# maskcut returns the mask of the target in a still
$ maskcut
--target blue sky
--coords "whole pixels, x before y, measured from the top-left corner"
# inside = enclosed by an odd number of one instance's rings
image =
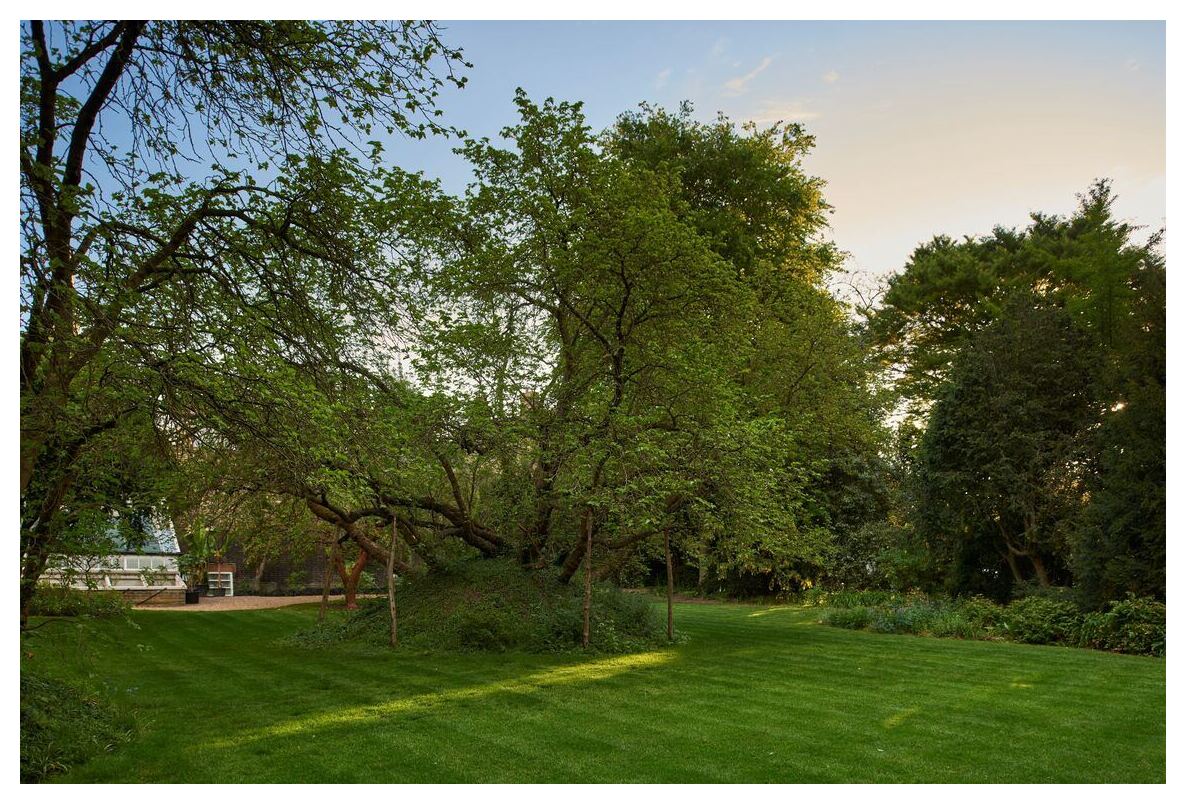
[[[1094,177],[1113,177],[1121,216],[1154,228],[1163,225],[1165,214],[1165,32],[1164,23],[1072,22],[1029,23],[683,22],[445,22],[446,36],[474,65],[467,88],[441,95],[448,121],[476,135],[493,136],[514,118],[514,88],[523,86],[531,96],[585,101],[589,122],[598,129],[643,100],[673,107],[688,98],[706,120],[721,110],[737,120],[799,120],[818,138],[807,169],[827,181],[834,237],[855,269],[880,273],[900,269],[913,247],[934,234],[985,234],[994,224],[1023,225],[1030,210],[1067,213]],[[393,143],[389,156],[402,165],[442,179],[449,190],[460,191],[467,179],[467,169],[445,141]]]

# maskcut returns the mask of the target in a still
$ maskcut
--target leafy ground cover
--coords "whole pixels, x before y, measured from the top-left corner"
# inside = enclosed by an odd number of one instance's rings
[[[730,781],[785,782],[1160,782],[1165,780],[1165,661],[1079,649],[868,633],[821,626],[819,610],[800,606],[678,605],[676,623],[688,640],[674,646],[625,655],[392,652],[375,644],[345,643],[318,650],[285,644],[284,639],[316,618],[316,607],[201,614],[136,611],[131,620],[91,621],[68,627],[40,629],[22,643],[22,665],[100,691],[122,710],[134,712],[139,728],[135,741],[54,778],[74,782],[442,782],[703,782]]]
[[[498,652],[502,651],[553,652],[581,649],[583,626],[582,587],[578,584],[563,584],[511,562],[495,560],[461,561],[425,576],[402,580],[396,592],[401,646],[417,650],[464,652]],[[666,643],[665,626],[646,597],[623,591],[606,583],[593,586],[592,605],[598,615],[591,624],[590,645],[595,653],[625,653],[646,650]],[[300,629],[288,642],[323,649],[346,640],[388,645],[390,620],[387,598],[383,596],[361,600],[359,611],[349,617]]]
[[[822,621],[837,627],[868,630],[883,633],[906,633],[926,636],[1011,641],[1032,644],[1055,644],[1164,657],[1166,644],[1166,606],[1154,600],[1134,597],[1109,603],[1103,611],[1084,611],[1072,601],[1054,596],[1031,596],[1000,605],[981,597],[951,599],[887,592],[860,591],[817,595],[812,602],[827,608]]]
[[[113,751],[134,738],[134,722],[125,714],[118,711],[98,697],[72,685],[34,673],[20,673],[21,712],[20,777],[22,782],[39,782],[83,763],[95,755]]]

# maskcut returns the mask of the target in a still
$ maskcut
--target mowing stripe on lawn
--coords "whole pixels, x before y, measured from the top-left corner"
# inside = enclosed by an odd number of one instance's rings
[[[136,612],[138,631],[116,621],[90,626],[84,643],[66,628],[30,641],[26,664],[102,685],[120,705],[136,707],[146,724],[136,742],[66,774],[65,781],[1163,781],[1165,776],[1165,666],[1162,660],[1070,649],[873,634],[820,626],[818,610],[787,607],[679,604],[676,625],[689,641],[656,651],[624,657],[509,654],[436,655],[355,644],[310,649],[280,644],[281,639],[316,620],[316,606],[203,614]]]

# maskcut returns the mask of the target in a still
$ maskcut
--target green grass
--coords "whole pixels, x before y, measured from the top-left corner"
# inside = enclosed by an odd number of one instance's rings
[[[983,782],[1163,782],[1165,778],[1165,661],[1084,650],[852,632],[818,625],[818,609],[688,604],[677,608],[677,625],[690,639],[674,647],[624,656],[497,654],[417,654],[358,644],[322,650],[280,646],[277,641],[316,617],[311,607],[220,613],[136,612],[133,621],[44,628],[22,645],[25,666],[54,672],[104,690],[119,707],[135,707],[141,730],[135,742],[56,778],[68,782]]]

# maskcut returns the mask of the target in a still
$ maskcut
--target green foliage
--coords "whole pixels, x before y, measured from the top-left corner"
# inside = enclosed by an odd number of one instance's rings
[[[64,617],[87,616],[85,617],[112,617],[126,615],[130,607],[119,592],[81,590],[55,585],[42,585],[38,586],[30,604],[29,614],[39,616]]]
[[[133,721],[100,698],[78,687],[38,673],[22,670],[20,674],[20,779],[22,783],[38,783],[70,770],[99,754],[112,752],[131,740],[135,729]]]
[[[491,651],[555,652],[579,649],[582,641],[582,596],[579,587],[562,585],[504,561],[466,561],[422,578],[402,580],[397,587],[400,646],[418,650],[456,652]],[[664,628],[647,598],[598,583],[592,599],[591,647],[595,652],[618,653],[638,651],[666,642]],[[389,623],[386,598],[361,600],[359,610],[342,620],[304,630],[291,637],[291,643],[312,646],[332,645],[346,640],[386,645]]]
[[[826,607],[822,621],[831,626],[885,633],[898,633],[969,639],[1002,640],[1032,644],[1052,644],[1087,647],[1117,652],[1165,656],[1165,605],[1152,600],[1133,597],[1111,603],[1105,611],[1084,613],[1069,597],[1069,590],[1061,593],[1042,592],[1001,605],[983,597],[943,598],[872,591],[820,592],[806,597],[810,604]]]
[[[196,522],[190,529],[183,553],[177,557],[177,567],[191,590],[196,589],[201,585],[206,575],[208,563],[220,556],[227,546],[228,540],[225,535],[220,538],[216,537],[213,531],[200,522]]]
[[[289,572],[285,579],[285,589],[291,592],[300,592],[306,589],[308,581],[308,573],[306,570],[297,568]]]
[[[872,589],[847,588],[831,589],[824,587],[814,587],[805,591],[799,598],[807,605],[840,609],[877,606],[894,605],[904,602],[909,598],[906,594],[891,591]]]
[[[882,633],[915,634],[927,636],[972,639],[997,639],[996,625],[1000,607],[979,598],[964,600],[949,600],[915,595],[907,597],[896,596],[885,598],[883,602],[864,605],[856,604],[846,608],[850,600],[842,596],[831,603],[822,620],[827,624],[841,628],[862,629]]]
[[[882,305],[870,318],[870,330],[885,362],[896,364],[903,373],[897,386],[917,414],[934,397],[960,351],[999,316],[1006,300],[1015,295],[1039,294],[1047,304],[1064,308],[1091,340],[1106,347],[1142,337],[1141,323],[1129,314],[1136,303],[1134,289],[1144,274],[1157,272],[1162,261],[1158,251],[1160,233],[1141,243],[1136,241],[1136,228],[1111,216],[1115,198],[1108,181],[1096,181],[1080,199],[1079,209],[1069,218],[1036,213],[1027,229],[996,228],[990,236],[958,240],[942,235],[915,250],[902,273],[892,277]]]
[[[379,147],[363,141],[373,128],[418,137],[448,132],[434,105],[442,85],[463,86],[461,53],[445,44],[435,23],[410,21],[29,21],[20,28],[21,321],[20,350],[22,608],[52,556],[82,552],[88,514],[158,506],[171,496],[194,496],[168,481],[183,459],[240,446],[235,431],[265,432],[283,444],[278,409],[302,411],[287,398],[294,364],[346,363],[347,320],[368,338],[392,320],[390,304],[374,304],[376,286],[393,287],[382,257],[409,192],[423,181],[378,165]],[[234,488],[261,480],[210,475]],[[101,132],[123,131],[131,150]],[[292,479],[292,466],[272,464],[275,474]],[[316,465],[324,455],[299,453]]]
[[[1163,598],[1165,587],[1165,270],[1160,231],[1141,241],[1135,228],[1113,217],[1114,196],[1107,181],[1097,181],[1080,199],[1079,209],[1067,218],[1037,214],[1025,230],[996,229],[990,237],[957,241],[943,236],[916,249],[904,272],[892,278],[882,306],[869,318],[869,332],[885,366],[892,370],[907,419],[903,434],[922,428],[926,434],[910,453],[911,488],[899,512],[912,523],[949,592],[982,593],[1006,600],[1013,585],[1046,574],[1043,583],[1074,583],[1083,604],[1094,608],[1127,592]]]
[[[974,596],[959,599],[959,611],[971,626],[983,633],[992,634],[1000,634],[1005,620],[1005,607],[989,599],[979,596]]]
[[[825,582],[831,587],[842,585],[854,588],[870,588],[903,591],[930,586],[932,557],[924,544],[920,543],[909,525],[902,525],[888,520],[867,521],[852,529],[841,532],[830,546],[824,565]]]
[[[873,618],[873,613],[869,608],[862,606],[853,606],[829,611],[824,617],[824,622],[835,627],[854,629],[864,629],[870,626]]]
[[[1164,656],[1166,645],[1166,606],[1152,599],[1131,596],[1123,600],[1112,602],[1105,611],[1087,613],[1081,627],[1080,644],[1098,649],[1120,652]]]
[[[1036,644],[1077,644],[1081,625],[1082,615],[1077,605],[1067,601],[1060,601],[1047,597],[1034,596],[1013,601],[1006,607],[1000,626],[1010,639],[1018,642]]]
[[[973,576],[984,568],[1038,579],[1043,585],[1058,578],[1060,557],[1068,555],[1066,525],[1075,515],[1084,489],[1078,457],[1080,435],[1090,423],[1094,409],[1092,374],[1096,358],[1063,311],[1042,307],[1038,299],[1020,296],[1008,299],[999,318],[960,353],[936,403],[918,451],[919,527],[934,545],[944,547],[952,565],[951,585],[955,591],[968,590],[972,581],[959,573]]]
[[[1160,266],[1142,273],[1136,283],[1133,316],[1143,336],[1118,343],[1116,358],[1108,385],[1108,398],[1116,400],[1103,414],[1101,422],[1090,438],[1096,471],[1089,481],[1090,500],[1079,521],[1072,552],[1076,583],[1084,604],[1094,608],[1127,594],[1165,599],[1166,588],[1166,518],[1165,475],[1166,459],[1165,268]]]

